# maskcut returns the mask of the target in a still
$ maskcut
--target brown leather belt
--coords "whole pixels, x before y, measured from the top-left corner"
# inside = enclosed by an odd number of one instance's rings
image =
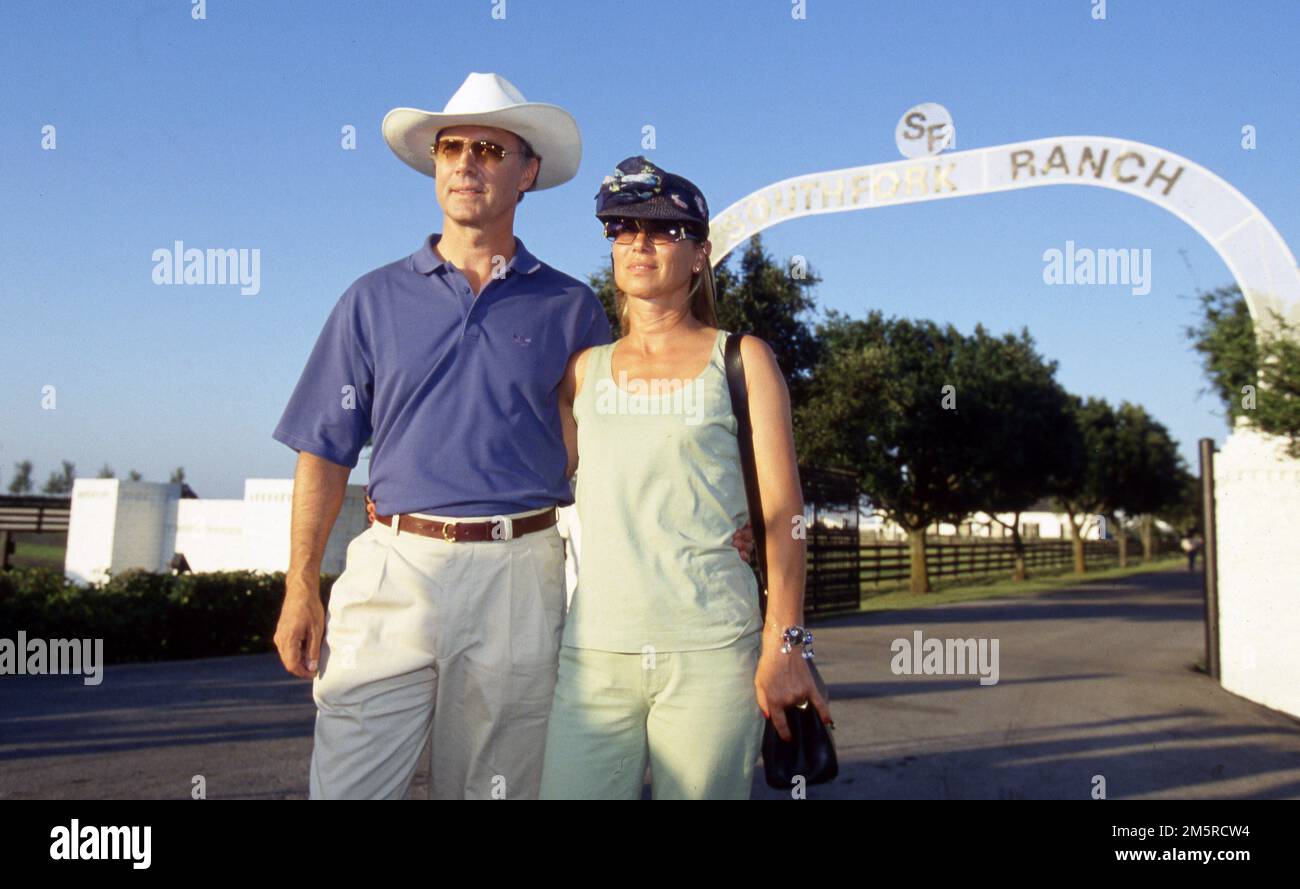
[[[460,521],[444,522],[422,518],[408,514],[401,514],[395,531],[399,534],[411,533],[451,542],[504,541],[553,526],[557,521],[557,511],[553,508],[544,512],[513,519],[504,516],[499,519],[479,521]],[[375,520],[393,528],[393,516],[376,515]]]

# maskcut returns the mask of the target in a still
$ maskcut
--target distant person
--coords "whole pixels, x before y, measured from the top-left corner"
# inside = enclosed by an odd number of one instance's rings
[[[1188,560],[1188,571],[1196,571],[1195,567],[1196,557],[1203,545],[1203,540],[1198,533],[1193,532],[1184,536],[1180,542],[1180,546],[1182,550],[1186,555]]]

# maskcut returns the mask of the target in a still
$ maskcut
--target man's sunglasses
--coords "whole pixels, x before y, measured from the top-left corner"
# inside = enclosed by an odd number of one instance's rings
[[[468,140],[451,137],[447,137],[438,140],[431,148],[431,155],[448,162],[455,162],[467,148],[480,163],[497,164],[511,154],[529,155],[527,151],[518,152],[510,151],[492,142],[484,140]]]
[[[653,244],[663,245],[689,239],[697,241],[701,240],[700,235],[692,229],[688,223],[672,220],[652,220],[625,218],[615,218],[604,221],[604,232],[607,239],[619,245],[629,245],[635,242],[638,231],[644,231],[647,239]]]

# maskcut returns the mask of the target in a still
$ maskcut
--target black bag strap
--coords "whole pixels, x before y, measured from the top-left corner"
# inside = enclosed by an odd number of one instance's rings
[[[725,364],[727,381],[733,412],[738,421],[737,437],[757,560],[760,611],[765,620],[767,600],[767,569],[763,513],[756,471],[752,429],[740,345],[744,335],[739,333],[729,333],[725,345]]]

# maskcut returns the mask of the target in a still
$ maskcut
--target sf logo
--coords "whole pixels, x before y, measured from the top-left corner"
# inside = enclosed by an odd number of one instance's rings
[[[917,158],[937,155],[944,151],[955,147],[955,128],[950,114],[944,106],[934,103],[925,103],[908,110],[900,120],[896,129],[896,144],[903,156],[909,158]]]

